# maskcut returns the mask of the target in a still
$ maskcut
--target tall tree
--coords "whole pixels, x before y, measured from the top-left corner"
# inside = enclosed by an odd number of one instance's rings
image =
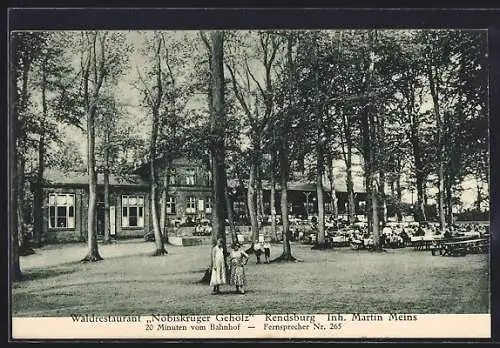
[[[370,30],[367,34],[367,45],[366,58],[364,66],[363,87],[364,96],[363,100],[363,107],[361,115],[361,125],[362,143],[364,162],[364,167],[367,192],[369,196],[368,212],[368,216],[370,223],[369,230],[373,237],[374,248],[379,250],[380,246],[378,197],[379,191],[379,182],[377,177],[379,164],[377,153],[378,149],[377,108],[377,102],[372,94],[374,86],[375,72],[375,38],[376,32]]]
[[[291,238],[291,233],[289,224],[288,207],[288,191],[289,161],[289,133],[292,125],[290,121],[296,113],[294,102],[295,97],[294,93],[296,77],[294,62],[293,57],[294,46],[296,39],[294,33],[286,33],[283,37],[286,44],[286,72],[283,89],[283,108],[276,121],[279,126],[278,137],[278,160],[280,171],[279,175],[281,212],[283,231],[282,229],[283,239],[283,252],[279,257],[273,260],[273,262],[280,261],[294,261],[297,259],[292,255],[290,242]]]
[[[12,34],[11,39],[11,86],[10,90],[11,106],[11,111],[14,122],[14,164],[15,180],[12,193],[14,201],[15,219],[14,217],[15,225],[12,237],[11,279],[15,281],[21,280],[22,276],[19,264],[19,243],[21,240],[21,249],[26,248],[23,242],[27,240],[25,228],[24,214],[25,198],[25,172],[26,158],[29,140],[28,135],[31,131],[30,126],[33,124],[32,119],[33,115],[29,110],[31,94],[30,83],[30,79],[33,68],[33,64],[39,59],[43,45],[46,39],[44,33],[17,32]]]
[[[210,133],[209,148],[211,163],[211,173],[213,182],[212,197],[212,235],[214,240],[221,239],[225,258],[227,254],[227,250],[225,224],[225,215],[227,184],[225,161],[226,118],[225,99],[224,58],[224,31],[211,31],[208,36],[203,32],[199,32],[208,52],[208,61],[210,69],[209,80],[208,96],[210,124]],[[201,282],[209,282],[212,269],[208,268]]]
[[[250,171],[247,198],[252,228],[252,238],[254,243],[259,230],[259,221],[263,220],[265,211],[263,201],[262,179],[264,166],[264,155],[270,131],[270,121],[274,113],[274,84],[276,77],[276,65],[282,45],[280,38],[276,33],[269,31],[260,31],[253,35],[243,35],[242,38],[252,42],[256,42],[255,46],[251,44],[243,49],[239,41],[240,37],[236,36],[233,41],[233,62],[227,65],[231,78],[234,93],[246,118],[249,127],[250,149]],[[272,220],[272,233],[276,234],[275,211],[271,206]],[[243,71],[237,68],[240,60],[244,60]],[[263,73],[261,77],[256,73],[260,69]]]
[[[408,141],[409,151],[412,157],[412,163],[417,193],[417,202],[416,217],[417,221],[423,221],[427,220],[425,208],[425,200],[426,178],[428,177],[430,169],[428,158],[430,133],[429,127],[425,127],[430,121],[429,114],[421,110],[425,96],[425,92],[423,76],[423,68],[420,47],[414,39],[413,33],[403,33],[398,40],[400,47],[392,52],[394,59],[392,65],[395,69],[392,79],[394,85],[398,92],[396,99],[395,104],[399,106],[396,115],[398,122],[405,131],[405,137]]]
[[[110,174],[119,175],[127,173],[129,169],[120,159],[122,153],[129,151],[139,145],[137,137],[134,133],[132,127],[127,125],[126,118],[127,114],[121,102],[116,95],[108,93],[102,94],[100,112],[97,116],[96,121],[96,134],[98,138],[96,141],[96,171],[103,174],[104,198],[104,238],[103,243],[111,243],[110,198]]]
[[[97,183],[95,140],[96,127],[95,120],[101,104],[103,88],[109,90],[118,77],[122,76],[128,57],[129,47],[127,47],[125,37],[122,33],[114,32],[87,31],[81,33],[80,49],[81,59],[82,97],[87,116],[87,162],[89,181],[89,198],[87,220],[88,242],[88,254],[81,260],[93,262],[103,260],[98,250],[96,209]]]
[[[211,120],[212,132],[212,146],[211,150],[213,162],[213,166],[212,175],[214,183],[214,192],[212,222],[213,227],[216,231],[218,238],[222,239],[225,245],[226,240],[224,215],[226,178],[225,171],[225,146],[224,142],[225,136],[225,124],[226,118],[224,106],[224,55],[223,51],[224,35],[224,31],[214,31],[210,33],[211,47],[211,84],[212,108]]]
[[[70,59],[64,47],[68,40],[68,33],[44,33],[45,40],[42,45],[39,58],[33,65],[33,75],[31,87],[38,97],[41,109],[34,102],[33,109],[33,117],[30,128],[32,128],[31,135],[39,137],[35,140],[37,156],[35,172],[31,174],[31,181],[34,185],[33,204],[33,246],[41,246],[43,223],[43,192],[44,172],[47,162],[48,147],[55,143],[62,145],[63,142],[58,131],[59,125],[64,124],[72,125],[82,130],[80,122],[82,114],[79,107],[75,83],[76,75],[70,63]]]
[[[160,114],[163,102],[167,92],[171,77],[164,72],[166,64],[162,58],[163,50],[165,43],[165,39],[161,33],[155,32],[151,40],[148,52],[151,56],[151,68],[148,72],[148,76],[152,82],[147,81],[139,74],[141,80],[145,103],[152,115],[150,140],[149,147],[149,157],[150,195],[150,212],[155,240],[156,249],[152,256],[159,256],[167,254],[164,244],[164,240],[160,226],[158,190],[159,183],[158,170],[157,166],[159,158],[158,149],[157,151],[160,126]]]

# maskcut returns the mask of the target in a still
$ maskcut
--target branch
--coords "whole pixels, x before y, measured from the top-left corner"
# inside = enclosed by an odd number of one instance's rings
[[[146,100],[149,106],[151,106],[153,105],[153,101],[151,96],[151,92],[147,84],[143,78],[137,65],[136,67],[139,79],[143,85],[144,89],[140,91],[142,91],[145,94]]]
[[[245,60],[246,69],[247,73],[251,76],[252,80],[256,83],[264,99],[266,98],[266,94],[260,83],[257,80],[250,70],[248,66],[248,62],[246,61]]]
[[[259,36],[260,42],[263,52],[263,62],[266,67],[267,65],[267,59],[268,51],[267,53],[268,41],[268,37],[266,36],[266,40],[264,40],[264,35],[266,35],[265,33],[260,33]]]
[[[227,67],[230,74],[234,92],[245,113],[251,122],[254,122],[253,117],[246,102],[245,101],[241,91],[241,88],[237,82],[234,72],[230,65],[226,63],[226,67]]]
[[[95,83],[94,88],[96,84],[97,86],[97,66],[96,47],[97,34],[96,32],[92,32],[92,47],[91,45],[92,54],[91,52],[93,64],[92,69],[93,67],[94,85]]]
[[[204,32],[205,31],[200,31],[200,36],[203,42],[204,42],[207,49],[209,53],[209,56],[211,53],[211,46],[209,40],[206,36]]]
[[[167,47],[166,46],[165,41],[163,37],[163,33],[161,34],[162,38],[166,59],[165,58],[167,69],[168,69],[170,78],[173,85],[175,85],[175,80],[174,75],[169,62],[170,61],[169,56],[169,51]]]
[[[82,75],[84,94],[84,101],[86,108],[90,108],[89,91],[89,82],[91,67],[91,61],[92,57],[91,48],[91,41],[89,40],[88,33],[85,33],[85,37],[87,42],[87,49],[82,51],[82,65],[83,63],[83,59],[85,50],[87,54],[84,65],[85,65],[82,69]],[[83,33],[82,36],[83,38]]]
[[[161,54],[160,56],[161,48],[161,40],[162,39],[158,38],[158,46],[156,52],[157,63],[156,70],[156,80],[158,91],[157,90],[156,100],[154,104],[154,108],[159,108],[161,104],[161,102],[163,95],[163,82],[161,76],[162,71],[161,68]]]
[[[102,86],[106,71],[105,66],[105,42],[107,34],[108,33],[104,33],[101,37],[100,40],[101,52],[99,66],[99,75],[97,83],[96,90],[95,94],[97,95],[98,94],[101,87]]]

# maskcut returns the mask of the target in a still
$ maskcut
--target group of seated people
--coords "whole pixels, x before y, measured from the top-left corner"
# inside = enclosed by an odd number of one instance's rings
[[[442,235],[438,224],[432,224],[424,223],[413,226],[395,223],[383,227],[380,236],[380,242],[383,248],[399,248],[407,246],[415,239],[422,238],[429,238],[434,239],[463,237],[478,238],[482,238],[487,236],[490,228],[486,225],[473,224],[451,225],[446,227],[444,236]],[[357,227],[345,229],[343,233],[348,237],[350,243],[353,248],[369,248],[374,245],[373,236],[368,233],[368,227]]]
[[[195,226],[194,228],[193,235],[196,236],[207,236],[211,235],[212,231],[212,227],[210,223],[206,221],[197,221]]]
[[[483,238],[489,235],[489,225],[482,225],[470,223],[469,224],[453,225],[447,226],[444,236],[445,238],[464,237],[470,237]]]

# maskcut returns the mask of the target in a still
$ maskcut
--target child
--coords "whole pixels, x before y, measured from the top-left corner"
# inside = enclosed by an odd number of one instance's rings
[[[258,241],[258,242],[254,244],[254,250],[257,260],[257,264],[260,264],[261,262],[260,257],[261,259],[262,251],[262,245],[260,241]]]
[[[267,239],[264,243],[263,248],[264,246],[265,263],[268,264],[269,264],[270,252],[270,244],[268,240]]]

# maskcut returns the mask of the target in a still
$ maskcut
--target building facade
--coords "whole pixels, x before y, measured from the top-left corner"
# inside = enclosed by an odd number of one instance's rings
[[[45,172],[43,186],[40,191],[42,193],[41,206],[32,208],[41,210],[40,215],[42,217],[41,226],[33,226],[40,229],[42,242],[50,243],[55,242],[84,241],[88,234],[87,218],[88,210],[88,176],[84,173],[48,170]],[[110,194],[109,198],[110,212],[110,236],[131,237],[142,235],[150,226],[149,212],[149,184],[137,175],[120,176],[110,175]],[[96,205],[97,229],[98,236],[104,235],[104,192],[103,175],[99,174],[97,183],[97,201]],[[37,192],[37,184],[32,184],[32,191]]]
[[[87,224],[88,202],[88,176],[84,173],[71,172],[65,173],[46,169],[41,190],[37,190],[37,184],[32,184],[32,192],[42,192],[41,206],[33,208],[42,210],[39,216],[43,216],[40,227],[42,242],[47,243],[77,241],[85,241],[88,235]],[[174,159],[168,166],[158,165],[158,187],[162,187],[168,181],[168,186],[165,210],[168,225],[177,225],[211,218],[212,208],[212,180],[210,172],[199,162],[183,158]],[[115,238],[141,237],[152,229],[150,210],[150,185],[148,165],[139,166],[131,175],[110,175],[110,235]],[[289,205],[288,210],[291,216],[305,218],[317,214],[316,187],[313,183],[290,182],[288,188]],[[228,194],[236,222],[244,224],[248,221],[246,187],[229,180]],[[97,188],[97,236],[103,236],[105,231],[104,216],[104,192],[103,175],[99,173]],[[347,192],[336,189],[339,213],[344,215],[347,210]],[[264,214],[270,215],[270,186],[264,182],[262,194],[263,198]],[[358,189],[355,195],[356,214],[363,213],[365,193]],[[332,212],[329,186],[325,184],[325,214]],[[276,212],[280,212],[280,191],[276,187]]]

